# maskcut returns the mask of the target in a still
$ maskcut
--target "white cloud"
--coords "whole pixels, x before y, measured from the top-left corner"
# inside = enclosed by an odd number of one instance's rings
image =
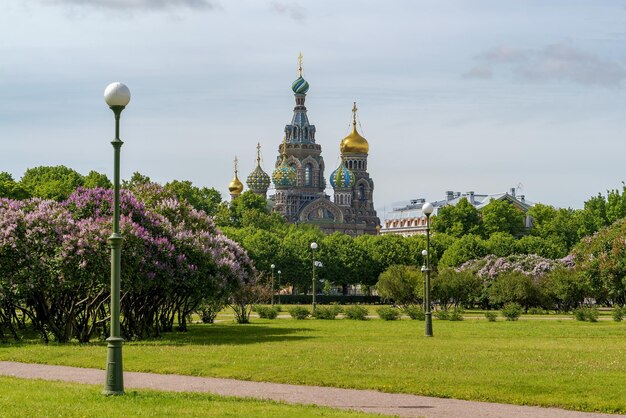
[[[272,1],[271,6],[272,10],[278,14],[285,15],[297,21],[304,21],[306,18],[306,11],[303,7],[296,3],[291,3],[276,1]]]
[[[86,7],[114,10],[164,10],[177,9],[212,10],[219,6],[214,0],[39,0],[44,3]]]
[[[605,59],[595,54],[580,50],[569,44],[561,43],[546,46],[540,49],[519,49],[501,46],[487,51],[476,57],[476,65],[471,69],[463,74],[463,78],[492,78],[496,70],[509,71],[522,80],[539,82],[554,81],[561,81],[590,86],[619,87],[626,78],[626,68],[622,63]]]

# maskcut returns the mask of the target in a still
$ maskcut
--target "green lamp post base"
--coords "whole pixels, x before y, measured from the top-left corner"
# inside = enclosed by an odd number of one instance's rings
[[[105,395],[123,395],[124,393],[122,357],[122,346],[123,338],[117,337],[109,337],[106,341],[108,342],[107,347],[107,357],[106,380],[105,388],[102,393]]]

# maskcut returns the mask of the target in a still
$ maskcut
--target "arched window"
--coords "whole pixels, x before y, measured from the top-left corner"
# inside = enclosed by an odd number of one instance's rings
[[[358,188],[358,193],[357,191],[358,197],[358,199],[362,201],[366,200],[365,189],[364,185],[362,184],[360,184]]]
[[[306,164],[305,169],[304,178],[305,186],[312,186],[312,168],[311,164]]]

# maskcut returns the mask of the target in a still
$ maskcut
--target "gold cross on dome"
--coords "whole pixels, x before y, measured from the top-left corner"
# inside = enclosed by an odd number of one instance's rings
[[[257,145],[257,163],[260,164],[260,148],[261,150],[260,142],[258,142]]]
[[[353,106],[352,110],[353,114],[353,122],[356,123],[356,114],[358,109],[356,103],[357,102],[352,102],[354,103]]]
[[[235,175],[236,175],[238,171],[238,159],[236,155],[234,161],[234,165]]]
[[[300,52],[298,57],[299,67],[299,77],[302,77],[302,70],[303,56],[301,52]]]

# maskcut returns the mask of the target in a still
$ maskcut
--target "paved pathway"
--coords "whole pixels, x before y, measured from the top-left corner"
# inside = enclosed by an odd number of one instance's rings
[[[222,395],[276,400],[289,403],[310,404],[406,417],[451,418],[469,418],[473,417],[490,418],[511,417],[532,418],[586,418],[615,417],[615,415],[569,411],[555,408],[543,408],[437,398],[400,394],[392,394],[366,390],[356,390],[322,387],[243,381],[232,379],[211,378],[132,372],[124,372],[125,389],[148,389],[179,392],[207,392]],[[90,384],[105,384],[105,370],[60,366],[21,363],[0,361],[0,375],[49,380],[58,380]]]

